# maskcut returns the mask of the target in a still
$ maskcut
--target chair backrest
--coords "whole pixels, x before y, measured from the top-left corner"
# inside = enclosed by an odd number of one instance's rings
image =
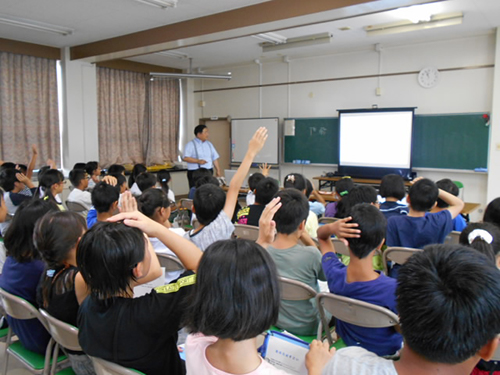
[[[451,231],[445,239],[444,243],[447,244],[459,244],[459,239],[461,232],[455,231]]]
[[[498,345],[496,350],[491,359],[491,361],[500,361],[500,345]]]
[[[0,299],[4,307],[6,313],[13,318],[21,320],[38,319],[43,323],[45,323],[38,310],[30,303],[24,299],[20,297],[14,295],[0,288]]]
[[[180,200],[180,204],[182,208],[190,210],[192,210],[193,202],[193,200],[192,199],[182,198]]]
[[[341,220],[340,218],[328,217],[322,217],[318,219],[318,223],[322,224],[326,224],[333,223],[339,220]]]
[[[88,211],[88,208],[87,208],[83,205],[82,204],[77,202],[73,202],[66,200],[66,205],[68,209],[68,210],[79,213],[80,212]]]
[[[162,267],[165,267],[165,272],[169,272],[183,270],[185,269],[185,267],[179,259],[173,255],[161,253],[157,253],[158,259]]]
[[[387,263],[390,261],[401,265],[405,263],[413,254],[423,251],[422,249],[418,249],[403,247],[388,247],[383,253],[383,263],[384,271],[387,276],[388,272],[388,267]]]
[[[335,252],[342,255],[350,256],[349,249],[345,243],[339,239],[335,238],[331,240],[335,249]]]
[[[39,309],[40,313],[44,317],[51,335],[58,344],[67,349],[75,351],[82,351],[81,347],[78,340],[78,329],[71,325],[53,317],[48,312],[43,309]]]
[[[235,230],[234,229],[234,234],[237,238],[241,238],[250,240],[255,241],[258,239],[259,233],[259,227],[255,226],[239,224],[234,224]]]
[[[280,285],[281,297],[282,300],[290,300],[294,301],[307,300],[316,297],[317,293],[313,288],[304,283],[294,280],[282,277],[278,277]]]
[[[325,312],[326,310],[334,317],[344,322],[359,326],[371,328],[379,328],[396,326],[400,323],[397,315],[388,309],[380,306],[350,298],[336,295],[332,293],[320,293],[316,296],[316,300],[323,327],[328,327],[328,319]],[[331,337],[327,328],[327,337],[330,343],[333,344]]]
[[[97,375],[133,375],[144,374],[139,371],[122,366],[115,363],[110,362],[100,358],[89,356],[94,364],[95,371]]]

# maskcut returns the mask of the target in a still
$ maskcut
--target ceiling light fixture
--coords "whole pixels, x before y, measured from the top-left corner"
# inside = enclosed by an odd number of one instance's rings
[[[0,23],[8,25],[16,26],[38,31],[53,33],[65,36],[72,34],[74,30],[69,28],[59,26],[36,21],[28,19],[20,18],[12,16],[5,14],[0,14]]]
[[[188,59],[189,57],[189,55],[173,50],[169,51],[163,51],[155,53],[155,54],[168,57],[180,59]]]
[[[288,38],[285,43],[277,44],[266,42],[260,44],[262,48],[263,52],[268,52],[275,51],[292,48],[304,47],[316,45],[325,44],[331,43],[332,35],[328,32],[306,36],[293,38]]]
[[[385,24],[373,25],[367,26],[364,28],[368,36],[374,36],[394,34],[428,29],[462,24],[463,20],[463,13],[459,12],[455,13],[452,13],[436,15],[431,16],[430,21],[414,23],[408,20]]]
[[[268,32],[270,33],[264,33],[253,35],[251,36],[263,42],[266,42],[274,44],[280,44],[285,43],[287,42],[287,38],[279,34]]]
[[[153,6],[164,9],[169,8],[175,8],[177,5],[177,0],[135,0],[135,1],[148,5]]]
[[[150,75],[152,80],[157,79],[180,79],[184,78],[207,79],[223,79],[230,80],[232,77],[230,71],[227,75],[207,74],[202,74],[180,73],[159,73],[151,72]]]

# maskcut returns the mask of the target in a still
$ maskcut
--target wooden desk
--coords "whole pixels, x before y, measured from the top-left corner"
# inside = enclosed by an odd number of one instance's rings
[[[333,182],[339,181],[343,178],[342,176],[328,177],[318,176],[320,177],[314,177],[312,178],[319,181],[319,189],[317,190],[320,190],[328,185],[330,185],[330,191],[333,191]],[[377,185],[377,186],[381,184],[381,179],[374,179],[356,178],[352,178],[352,181],[355,183],[371,185]],[[411,181],[404,181],[405,186],[409,187],[410,185],[411,187]]]

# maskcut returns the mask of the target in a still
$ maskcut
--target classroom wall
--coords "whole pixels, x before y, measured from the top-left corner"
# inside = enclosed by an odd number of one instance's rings
[[[425,66],[435,66],[441,70],[440,82],[436,88],[424,89],[417,84],[417,74],[332,81],[258,88],[239,88],[234,90],[193,93],[193,120],[204,117],[229,115],[233,118],[260,117],[337,117],[337,109],[366,108],[376,104],[380,107],[416,106],[416,114],[463,113],[474,112],[492,112],[492,104],[494,68],[477,68],[477,66],[495,64],[495,34],[460,39],[403,46],[383,47],[379,64],[379,53],[374,50],[369,50],[293,59],[289,62],[277,61],[260,64],[253,63],[245,65],[220,67],[205,71],[209,73],[224,73],[231,70],[233,77],[231,81],[198,81],[194,83],[195,90],[203,90],[263,84],[383,74],[406,72],[417,72]],[[482,207],[471,216],[474,221],[482,218],[482,210],[487,202],[488,174],[465,171],[417,170],[418,174],[436,180],[445,177],[464,182],[464,200],[481,203]],[[309,166],[281,165],[280,178],[291,172],[301,172],[309,178],[337,169],[332,166]],[[490,196],[500,196],[500,191],[491,184]],[[187,131],[191,133],[196,122],[186,124]],[[376,87],[382,88],[382,96],[376,96]],[[202,100],[206,103],[203,108],[197,104]],[[498,168],[490,163],[490,170]],[[448,72],[444,69],[457,69]]]

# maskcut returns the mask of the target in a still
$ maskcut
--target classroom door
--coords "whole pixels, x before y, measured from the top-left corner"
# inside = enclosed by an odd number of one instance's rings
[[[219,161],[222,176],[224,176],[224,169],[229,169],[230,161],[230,122],[225,119],[219,120],[200,120],[199,124],[204,124],[208,127],[210,132],[209,141],[213,144],[220,156]]]

